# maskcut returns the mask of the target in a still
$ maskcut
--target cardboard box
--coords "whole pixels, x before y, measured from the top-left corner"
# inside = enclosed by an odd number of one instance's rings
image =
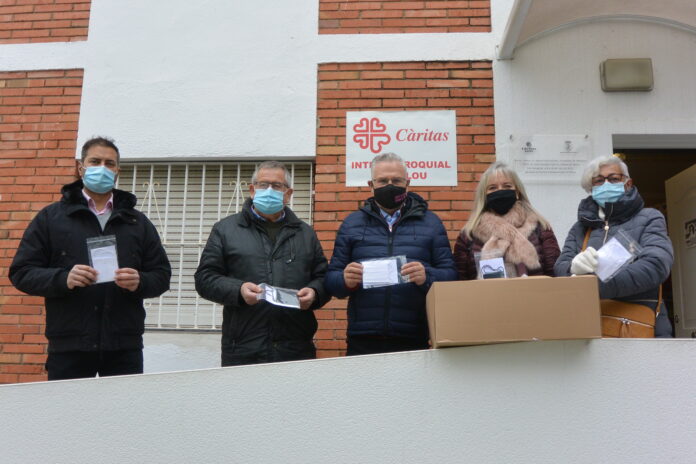
[[[446,282],[434,282],[427,296],[427,311],[431,341],[434,347],[473,345],[517,341],[601,338],[600,310],[597,279],[594,275],[571,277],[535,277]]]

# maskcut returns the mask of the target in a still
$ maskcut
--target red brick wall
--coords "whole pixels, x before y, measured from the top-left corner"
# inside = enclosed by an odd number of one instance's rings
[[[86,40],[88,31],[91,0],[0,0],[0,43],[62,42],[69,41]]]
[[[27,296],[13,288],[8,278],[8,270],[18,244],[28,223],[43,206],[58,199],[61,186],[75,179],[75,153],[83,76],[83,70],[50,70],[52,71],[0,72],[0,197],[0,383],[26,382],[46,379],[43,365],[46,357],[46,341],[44,337],[44,313],[43,298]]]
[[[317,150],[315,181],[314,226],[327,256],[331,256],[336,232],[344,218],[359,207],[370,194],[369,188],[345,187],[345,111],[378,110],[455,110],[457,117],[457,137],[458,185],[454,187],[415,187],[411,189],[428,200],[430,208],[442,219],[452,243],[465,222],[472,206],[475,187],[480,175],[495,158],[492,67],[489,61],[462,61],[458,62],[405,62],[321,64],[318,71]],[[319,322],[317,345],[321,357],[344,354],[346,324],[345,301],[333,299],[324,309],[316,312]]]
[[[386,33],[491,32],[490,0],[476,1],[411,1],[389,0],[319,0],[319,34]]]

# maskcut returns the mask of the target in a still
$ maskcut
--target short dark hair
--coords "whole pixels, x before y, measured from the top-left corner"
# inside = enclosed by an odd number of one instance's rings
[[[112,149],[116,152],[117,156],[117,163],[120,163],[120,153],[117,147],[114,142],[111,138],[101,136],[97,136],[90,139],[85,142],[82,148],[81,153],[81,160],[83,163],[87,155],[89,149],[94,146],[98,146],[107,147]]]

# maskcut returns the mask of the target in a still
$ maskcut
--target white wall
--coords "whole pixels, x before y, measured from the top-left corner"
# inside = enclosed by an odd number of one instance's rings
[[[84,67],[85,75],[78,141],[78,145],[95,134],[106,134],[116,138],[124,158],[161,157],[266,157],[270,156],[311,157],[315,156],[317,64],[321,62],[354,62],[371,61],[493,59],[495,43],[494,35],[485,33],[421,34],[318,35],[318,0],[271,0],[263,3],[235,0],[208,0],[202,3],[183,0],[100,0],[92,3],[88,42],[66,44],[2,45],[1,70],[44,69],[48,67]]]
[[[221,345],[221,333],[196,333],[181,331],[146,331],[143,337],[144,345],[143,355],[144,359],[144,373],[155,373],[220,367]]]
[[[92,135],[114,136],[124,158],[262,158],[271,156],[299,158],[315,156],[317,75],[318,63],[340,62],[436,60],[493,60],[498,38],[502,32],[512,0],[493,0],[493,33],[318,35],[318,0],[268,0],[262,3],[239,0],[208,0],[199,3],[188,0],[101,0],[92,2],[88,40],[84,42],[38,44],[0,45],[0,71],[63,68],[85,68],[77,147]],[[146,335],[145,368],[157,372],[161,370],[210,367],[211,358],[219,363],[219,353],[213,354],[209,340],[200,334],[159,334],[157,341]]]
[[[106,134],[117,138],[125,158],[190,157],[311,157],[315,155],[317,63],[325,62],[494,59],[496,45],[500,43],[513,0],[492,0],[492,33],[318,35],[317,0],[269,1],[261,9],[256,3],[239,0],[208,0],[204,3],[176,0],[142,2],[137,0],[102,0],[92,3],[88,41],[59,44],[2,44],[0,71],[73,67],[85,68],[85,75],[78,144],[94,134]],[[696,72],[696,34],[646,22],[613,22],[585,23],[546,35],[519,48],[513,60],[494,62],[497,157],[507,159],[509,134],[590,134],[596,154],[611,152],[613,133],[696,133],[696,88],[692,77]],[[605,94],[600,90],[598,64],[609,57],[651,57],[655,68],[655,90],[648,93]],[[532,184],[528,185],[533,201],[552,222],[561,241],[575,218],[575,204],[585,194],[579,187]]]
[[[693,77],[696,73],[696,34],[662,25],[641,22],[616,21],[585,23],[546,35],[519,48],[513,60],[494,62],[494,73],[497,157],[504,160],[509,158],[509,135],[565,135],[588,134],[592,142],[595,156],[612,153],[612,134],[696,134],[696,85]],[[577,203],[587,194],[580,188],[579,179],[575,185],[553,185],[530,182],[526,184],[534,204],[552,223],[561,243],[577,216]],[[607,58],[652,58],[655,84],[652,92],[605,93],[600,89],[599,64]]]
[[[115,378],[0,386],[0,446],[3,463],[48,462],[137,462],[352,463],[375,462],[385,463],[462,462],[489,463],[604,463],[693,462],[696,451],[696,399],[694,395],[696,340],[608,340],[520,343],[415,352]]]

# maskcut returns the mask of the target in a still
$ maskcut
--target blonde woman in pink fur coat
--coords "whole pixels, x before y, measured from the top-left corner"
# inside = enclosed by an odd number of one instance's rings
[[[507,277],[513,277],[527,275],[554,275],[554,265],[560,253],[559,245],[549,223],[531,206],[521,180],[512,169],[502,162],[495,162],[483,173],[476,191],[474,207],[469,220],[460,233],[455,243],[454,256],[460,280],[470,280],[478,278],[476,255],[481,254],[482,259],[494,257],[503,257]]]

